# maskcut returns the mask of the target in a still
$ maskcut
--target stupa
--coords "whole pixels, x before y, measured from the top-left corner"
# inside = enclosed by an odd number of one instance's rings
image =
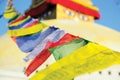
[[[73,19],[79,21],[79,20],[86,21],[94,22],[95,19],[99,19],[100,17],[99,9],[92,4],[91,0],[63,0],[65,1],[61,0],[32,0],[32,4],[30,8],[26,12],[27,15],[31,15],[33,17],[37,17],[41,20],[46,19]]]

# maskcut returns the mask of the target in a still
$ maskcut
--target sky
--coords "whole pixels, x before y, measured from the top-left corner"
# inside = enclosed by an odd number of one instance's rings
[[[95,6],[99,8],[99,11],[101,15],[101,18],[100,19],[95,21],[95,23],[100,24],[115,30],[119,32],[120,32],[120,0],[92,0],[92,1],[94,5]],[[31,4],[32,0],[14,0],[14,5],[15,7],[19,12],[24,13],[24,11],[28,9]],[[6,33],[7,31],[7,20],[3,17],[1,18],[0,19],[0,36]],[[7,0],[0,0],[0,17],[1,15],[4,11]]]
[[[99,9],[100,14],[101,12],[101,16],[100,20],[97,20],[96,23],[104,25],[115,30],[119,31],[120,33],[120,0],[92,0],[94,4],[95,7],[96,5]]]

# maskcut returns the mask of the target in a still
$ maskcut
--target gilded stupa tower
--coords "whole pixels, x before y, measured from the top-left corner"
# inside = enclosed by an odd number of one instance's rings
[[[81,21],[85,21],[94,22],[95,19],[99,19],[100,18],[99,9],[97,7],[93,6],[93,2],[92,4],[91,0],[32,0],[32,4],[30,8],[26,13],[28,15],[30,15],[34,17],[39,17],[41,19],[55,19],[53,18],[60,19],[71,19],[79,21],[79,20]]]
[[[71,19],[79,21],[79,20],[82,21],[87,21],[92,22],[96,19],[100,18],[100,16],[98,12],[98,8],[94,6],[93,5],[91,1],[92,0],[78,0],[80,1],[76,0],[73,0],[69,1],[69,3],[70,5],[63,4],[61,5],[62,4],[57,4],[57,18],[60,19],[64,19],[62,18],[66,19],[69,18],[67,19]]]

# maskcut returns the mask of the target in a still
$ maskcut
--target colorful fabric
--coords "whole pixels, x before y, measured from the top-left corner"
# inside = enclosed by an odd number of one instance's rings
[[[9,23],[17,19],[21,14],[17,14],[17,15],[10,19],[9,19],[8,23]]]
[[[34,25],[38,24],[38,20],[31,19],[33,20],[21,27],[24,28],[28,28]],[[16,41],[17,36],[12,36],[10,37],[14,40],[13,41],[17,42]]]
[[[68,55],[79,48],[87,44],[88,42],[88,41],[82,38],[78,39],[76,39],[63,45],[58,46],[54,48],[51,48],[49,49],[50,51],[54,56],[56,60],[58,60]]]
[[[25,25],[33,20],[34,19],[30,18],[28,19],[22,23],[16,26],[9,27],[10,30],[19,29],[23,27]]]
[[[11,7],[7,8],[8,9],[4,12],[6,13],[10,13],[14,11],[15,11],[14,7]]]
[[[88,44],[78,49],[69,55],[65,57],[60,60],[59,60],[47,68],[42,70],[37,73],[32,77],[31,76],[30,80],[59,80],[57,79],[66,80],[70,80],[79,75],[81,75],[87,73],[93,72],[95,71],[104,69],[114,64],[119,64],[120,62],[120,53],[118,52],[116,52],[105,47],[97,44],[95,43],[89,42]]]
[[[38,20],[34,20],[24,26],[22,27],[26,28],[30,27],[39,23]]]
[[[22,20],[19,21],[8,25],[10,27],[19,25],[23,23],[27,20],[30,19],[30,16],[28,16]]]
[[[0,14],[0,18],[4,17],[2,16],[4,15]]]
[[[26,75],[28,76],[33,72],[41,65],[46,61],[51,54],[48,49],[49,48],[53,48],[60,45],[64,44],[75,39],[78,39],[80,37],[72,35],[68,33],[66,33],[60,40],[56,42],[52,42],[48,41],[44,49],[45,50],[41,50],[43,51],[39,53],[31,62],[28,66],[25,72]]]
[[[36,46],[32,52],[31,50],[31,52],[25,59],[25,61],[27,61],[36,57],[45,47],[47,42],[50,41],[55,42],[59,40],[61,38],[66,34],[65,31],[58,29],[57,30],[51,33],[39,43],[40,44]]]
[[[12,18],[18,14],[14,8],[12,2],[10,6],[9,4],[6,8],[6,11],[4,12],[4,16],[7,20],[8,19]]]
[[[12,18],[17,15],[17,13],[13,11],[14,12],[8,13],[4,13],[4,17],[8,19],[11,18]]]
[[[36,34],[24,36],[16,38],[16,42],[21,51],[25,52],[28,53],[26,52],[31,52],[42,40],[50,34],[58,29],[59,28],[52,27],[50,27],[44,31],[36,33]]]
[[[47,27],[47,26],[41,23],[34,25],[28,28],[23,29],[25,28],[21,29],[13,30],[8,30],[8,34],[11,36],[21,36],[33,34],[41,31],[46,27]]]
[[[26,18],[28,16],[22,15],[21,14],[18,18],[8,24],[12,24],[20,21]]]

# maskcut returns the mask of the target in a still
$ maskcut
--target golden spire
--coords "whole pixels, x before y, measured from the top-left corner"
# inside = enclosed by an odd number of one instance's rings
[[[82,2],[86,4],[93,5],[93,4],[91,0],[80,0],[78,1]]]

